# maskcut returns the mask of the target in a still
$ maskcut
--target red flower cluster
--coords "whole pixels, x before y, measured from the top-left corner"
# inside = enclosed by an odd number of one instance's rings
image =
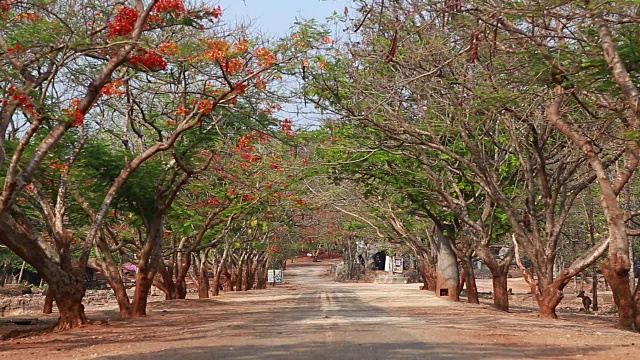
[[[271,137],[270,135],[262,132],[251,132],[251,136],[256,139],[257,142],[260,143],[266,143],[270,141]]]
[[[241,137],[237,144],[237,148],[243,148],[247,147],[251,144],[252,140],[252,138],[250,135],[246,135],[242,137]]]
[[[211,60],[216,60],[222,62],[227,55],[230,48],[229,44],[223,40],[213,40],[211,41],[207,41],[206,44],[209,48],[203,55],[206,59]]]
[[[7,53],[10,54],[14,55],[25,51],[25,49],[21,44],[17,44],[13,47],[11,47],[7,49]]]
[[[294,135],[292,129],[292,121],[288,119],[284,119],[284,120],[280,122],[280,126],[281,130],[285,135],[289,137],[293,137]]]
[[[147,70],[152,71],[156,71],[165,70],[167,66],[166,61],[159,54],[155,52],[142,49],[138,49],[136,54],[129,59],[128,63],[133,67],[140,67]]]
[[[178,51],[178,45],[172,42],[165,42],[159,46],[158,50],[161,54],[170,55],[175,55]]]
[[[34,106],[31,102],[30,98],[27,95],[19,93],[18,92],[15,86],[11,85],[8,90],[8,95],[12,101],[13,101],[26,113],[33,115],[34,113]]]
[[[205,202],[205,205],[210,206],[217,206],[221,204],[221,201],[216,198],[211,198]]]
[[[36,21],[38,17],[37,14],[33,13],[29,13],[28,12],[24,13],[20,13],[16,15],[15,20],[18,21],[22,21],[22,20],[30,22],[34,22]]]
[[[244,53],[249,50],[249,45],[248,40],[244,39],[234,44],[233,49],[234,52],[240,53]]]
[[[80,100],[75,99],[71,101],[71,108],[65,111],[65,115],[71,118],[71,126],[73,127],[78,126],[83,124],[84,120],[84,114],[78,107]]]
[[[124,95],[126,92],[120,88],[124,85],[122,81],[118,79],[117,79],[112,82],[104,86],[101,91],[101,94],[107,96],[117,96]]]
[[[179,106],[176,111],[176,115],[179,116],[185,116],[189,114],[189,110],[185,107],[183,106]]]
[[[138,17],[138,12],[134,9],[126,6],[120,8],[118,12],[112,21],[108,25],[109,29],[107,37],[109,38],[117,36],[124,36],[128,35],[132,32]]]
[[[69,169],[69,165],[65,163],[66,164],[63,164],[53,161],[52,160],[49,164],[49,168],[56,170],[61,174],[63,174],[67,173]]]
[[[198,107],[200,111],[201,112],[206,115],[211,113],[213,109],[213,103],[209,100],[200,100],[198,103]]]
[[[220,6],[217,6],[211,10],[211,16],[216,19],[222,16],[222,11]]]
[[[1,0],[0,3],[0,13],[6,13],[8,12],[13,1],[11,0]]]
[[[239,96],[244,94],[246,91],[247,85],[244,83],[237,83],[233,85],[233,87],[234,93]]]
[[[153,9],[155,12],[162,13],[185,13],[184,0],[159,0]]]
[[[230,59],[232,60],[227,60],[222,64],[222,68],[224,72],[230,75],[235,75],[242,67],[242,61],[239,59]]]
[[[260,75],[258,75],[255,80],[255,85],[256,89],[262,90],[266,90],[266,82],[262,79]]]
[[[256,57],[258,61],[258,66],[263,67],[268,67],[272,65],[276,60],[275,56],[267,49],[265,48],[260,48],[256,50],[255,50],[254,54]]]

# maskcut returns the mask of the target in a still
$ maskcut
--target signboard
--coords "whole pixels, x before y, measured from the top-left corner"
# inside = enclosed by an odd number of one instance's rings
[[[268,270],[268,283],[283,283],[283,271],[281,270]]]
[[[404,260],[402,257],[394,257],[393,260],[393,267],[392,272],[395,273],[401,273],[403,272],[403,268]]]

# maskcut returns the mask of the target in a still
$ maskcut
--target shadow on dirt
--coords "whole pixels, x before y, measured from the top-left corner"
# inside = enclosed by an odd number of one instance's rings
[[[223,346],[195,347],[156,352],[142,355],[136,355],[136,359],[176,359],[185,360],[208,359],[292,359],[308,360],[315,359],[413,359],[422,358],[438,360],[443,359],[509,359],[554,358],[573,357],[603,351],[604,347],[571,348],[555,347],[545,347],[533,349],[528,346],[516,346],[500,344],[483,345],[473,344],[444,344],[424,342],[378,343],[365,343],[357,344],[346,342],[334,342],[330,343],[316,342],[299,343],[294,346],[247,346],[240,348],[232,348]],[[131,360],[130,355],[102,357],[109,360]]]

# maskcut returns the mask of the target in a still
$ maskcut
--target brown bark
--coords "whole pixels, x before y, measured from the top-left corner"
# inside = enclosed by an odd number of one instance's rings
[[[46,250],[49,244],[41,244],[42,239],[29,233],[24,226],[19,225],[11,216],[5,214],[0,216],[0,242],[6,245],[19,256],[35,268],[43,277],[49,286],[49,290],[53,295],[60,314],[60,317],[56,326],[56,330],[64,330],[83,325],[87,322],[82,302],[85,292],[84,279],[77,274],[82,272],[73,265],[68,246],[64,247],[59,254],[51,253]]]
[[[45,297],[43,309],[43,313],[46,314],[51,314],[53,309],[53,305],[54,297],[53,291],[49,288]]]
[[[479,301],[475,276],[472,261],[470,257],[462,261],[463,271],[465,274],[465,284],[467,291],[466,295],[467,297],[467,302],[470,303],[479,304]]]
[[[633,329],[637,320],[635,317],[635,312],[637,304],[634,306],[628,278],[628,267],[623,266],[626,259],[620,260],[616,258],[616,254],[610,254],[609,258],[604,260],[601,265],[601,271],[604,277],[608,281],[612,291],[615,304],[618,308],[619,326],[624,329]]]
[[[62,331],[81,326],[87,323],[87,319],[85,315],[84,308],[82,304],[82,299],[84,296],[84,288],[82,284],[77,283],[54,292],[54,296],[60,315],[57,323],[55,327],[56,331]]]
[[[228,292],[233,291],[233,281],[232,283],[233,278],[232,274],[229,271],[226,262],[222,262],[222,275],[221,279],[222,283],[223,291]]]
[[[132,302],[132,317],[140,317],[146,315],[146,311],[147,299],[157,271],[158,265],[161,261],[161,245],[163,230],[163,213],[158,210],[150,221],[147,230],[147,236],[137,265],[138,271],[136,274],[136,285]]]
[[[511,248],[506,256],[502,261],[498,262],[489,251],[488,242],[485,241],[476,247],[476,252],[485,265],[488,267],[492,275],[492,283],[493,299],[494,305],[497,309],[508,312],[509,310],[509,302],[507,276],[509,267],[515,254],[515,247]]]
[[[148,295],[153,282],[152,278],[150,278],[150,271],[145,270],[140,272],[140,269],[136,275],[136,284],[133,298],[132,303],[132,317],[141,317],[146,315],[146,308]]]
[[[463,265],[461,272],[460,273],[460,277],[458,285],[458,293],[459,297],[461,295],[465,285],[466,281],[466,269]]]
[[[234,290],[237,291],[241,291],[242,289],[242,283],[243,263],[242,258],[240,258],[237,263],[235,267],[232,270],[232,285],[234,286]]]
[[[494,305],[497,309],[508,312],[509,310],[509,305],[507,276],[503,271],[497,274],[493,274],[492,280],[493,290]]]
[[[542,318],[557,319],[556,309],[558,305],[561,301],[563,299],[564,295],[560,287],[560,283],[556,281],[544,289],[541,296],[537,294],[536,297],[538,301],[539,311],[539,316]]]
[[[201,299],[205,298],[209,298],[209,277],[206,262],[200,266],[198,280],[198,290],[199,298]]]
[[[266,258],[258,261],[258,267],[256,271],[256,288],[259,289],[266,289],[267,287],[267,260]]]
[[[184,299],[186,296],[186,281],[181,281],[178,279],[174,280],[170,271],[166,267],[162,258],[159,258],[159,262],[156,266],[156,272],[160,279],[156,276],[154,277],[153,284],[155,286],[165,293],[165,300],[180,299]]]
[[[108,244],[102,235],[100,236],[97,241],[96,255],[102,258],[101,260],[95,259],[91,259],[91,266],[102,273],[106,278],[111,288],[114,292],[119,307],[119,311],[121,320],[125,320],[131,318],[131,303],[126,291],[125,285],[117,265],[113,258]]]
[[[422,276],[423,284],[423,289],[426,290],[435,292],[436,288],[436,273],[435,266],[423,256],[416,256],[417,263],[418,267],[418,270]]]
[[[248,279],[250,275],[250,268],[251,266],[249,261],[247,257],[245,255],[242,265],[242,269],[240,272],[241,279],[240,284],[242,292],[243,291],[248,291],[249,289],[249,281]]]
[[[598,311],[598,274],[596,270],[595,265],[592,269],[593,273],[592,278],[592,307],[593,311]]]
[[[180,261],[176,265],[178,270],[177,272],[175,284],[175,298],[180,299],[185,299],[187,292],[186,277],[190,269],[192,263],[191,256],[191,251],[185,251],[187,253],[180,257],[185,259]]]
[[[257,257],[253,259],[252,260],[250,264],[252,265],[249,267],[249,273],[247,283],[248,281],[248,289],[250,290],[254,288],[255,280],[256,282],[256,276],[258,265],[258,261]]]
[[[220,289],[221,285],[221,277],[224,266],[222,263],[222,260],[220,260],[221,263],[216,266],[215,269],[211,290],[211,295],[214,296],[218,296],[219,294]]]
[[[640,331],[640,279],[639,279],[636,285],[634,297],[635,307],[635,313],[636,315],[635,320],[635,326],[637,331]]]

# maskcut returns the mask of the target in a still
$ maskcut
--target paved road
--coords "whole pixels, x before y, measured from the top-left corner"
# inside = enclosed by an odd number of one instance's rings
[[[567,321],[544,322],[523,314],[504,314],[487,307],[447,302],[418,289],[418,285],[345,284],[333,283],[326,275],[327,263],[293,265],[285,273],[287,285],[260,291],[232,293],[210,300],[184,300],[152,303],[150,317],[124,322],[116,322],[109,326],[88,328],[44,337],[0,344],[0,356],[9,359],[36,359],[95,358],[115,360],[146,359],[304,359],[529,359],[552,358],[633,359],[640,336],[612,329],[598,327],[576,328],[575,324]]]
[[[491,309],[449,302],[437,298],[429,293],[418,290],[419,284],[396,285],[366,284],[342,284],[333,282],[326,274],[328,270],[327,264],[303,264],[298,266],[290,266],[286,273],[286,281],[299,286],[294,289],[264,294],[255,293],[245,297],[228,297],[221,300],[236,305],[246,301],[249,307],[242,307],[243,314],[223,330],[212,333],[212,345],[157,352],[141,358],[202,359],[402,359],[473,359],[596,358],[601,359],[608,346],[576,346],[573,339],[564,337],[548,344],[530,344],[526,337],[540,335],[547,337],[544,331],[550,324],[535,319],[519,318],[514,315],[502,315]],[[558,323],[558,334],[564,330],[576,333],[571,324]],[[124,359],[127,357],[109,357],[109,359]],[[226,324],[224,318],[219,324]]]

